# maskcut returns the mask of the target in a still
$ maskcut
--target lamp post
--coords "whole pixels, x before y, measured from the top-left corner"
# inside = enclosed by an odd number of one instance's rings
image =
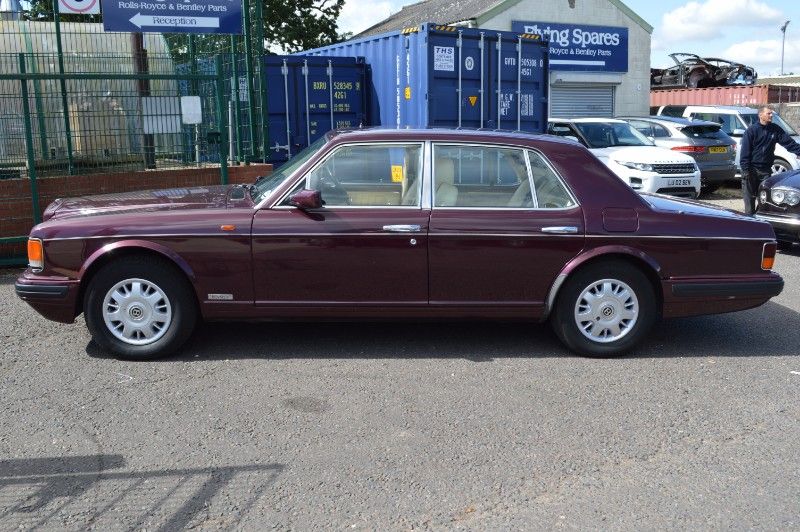
[[[780,70],[781,75],[784,75],[784,59],[785,39],[786,31],[787,27],[791,20],[787,20],[781,27],[780,29],[782,33],[782,41],[781,64],[781,72]]]

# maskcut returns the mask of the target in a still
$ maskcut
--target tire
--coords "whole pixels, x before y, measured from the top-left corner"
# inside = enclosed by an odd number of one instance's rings
[[[777,249],[783,251],[789,251],[793,249],[793,242],[789,241],[782,240],[778,240],[777,243]]]
[[[773,175],[789,171],[793,170],[792,169],[791,165],[786,161],[780,158],[776,158],[773,163],[771,168],[772,170],[772,175]]]
[[[186,279],[175,267],[163,260],[154,257],[136,256],[117,260],[106,265],[91,280],[84,301],[84,313],[88,328],[95,342],[105,351],[127,360],[151,360],[171,354],[181,347],[192,334],[197,318],[197,307],[191,287]]]
[[[646,275],[636,267],[623,261],[607,261],[586,266],[568,278],[558,297],[554,312],[551,316],[551,324],[557,336],[572,351],[590,357],[602,357],[622,354],[634,348],[645,336],[660,315],[653,287]],[[591,294],[603,294],[599,300],[593,304],[589,303]],[[604,326],[590,328],[590,324],[600,324]]]
[[[703,196],[712,194],[720,188],[721,184],[719,183],[708,183],[710,184],[705,184],[701,186],[701,190],[700,195]]]

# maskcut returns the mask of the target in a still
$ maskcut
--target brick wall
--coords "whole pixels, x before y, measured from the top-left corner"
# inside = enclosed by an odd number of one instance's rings
[[[40,214],[55,198],[98,194],[126,192],[140,190],[198,186],[220,185],[220,174],[218,168],[182,169],[105,174],[65,176],[46,178],[38,180]],[[14,237],[27,235],[34,224],[30,182],[26,179],[0,180],[0,237]],[[272,164],[253,164],[251,165],[229,167],[229,184],[252,182],[257,176],[272,173]],[[0,259],[6,259],[25,255],[25,244],[0,244]]]

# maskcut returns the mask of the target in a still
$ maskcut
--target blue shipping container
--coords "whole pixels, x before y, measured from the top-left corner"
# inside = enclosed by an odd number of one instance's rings
[[[263,60],[269,127],[268,145],[273,163],[280,164],[332,129],[351,128],[367,125],[365,86],[365,67],[363,59],[348,57],[265,56]]]
[[[482,29],[462,28],[427,23],[406,30],[348,41],[298,53],[307,56],[364,57],[369,73],[369,114],[373,125],[401,128],[420,128],[432,126],[504,129],[544,133],[547,120],[548,70],[548,45],[535,35]]]

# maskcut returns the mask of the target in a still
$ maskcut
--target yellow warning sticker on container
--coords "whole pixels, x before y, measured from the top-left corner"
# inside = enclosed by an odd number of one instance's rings
[[[404,95],[406,100],[410,100],[411,98],[411,89],[408,85],[406,88],[405,86]]]
[[[472,106],[474,107],[476,105],[478,98],[477,96],[469,96],[468,99],[471,105]]]
[[[403,181],[403,165],[391,165],[391,176],[392,182],[399,183]]]

